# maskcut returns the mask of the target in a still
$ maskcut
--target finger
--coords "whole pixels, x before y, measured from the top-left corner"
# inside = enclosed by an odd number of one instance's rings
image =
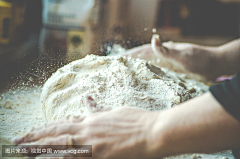
[[[37,127],[33,127],[31,130],[31,131],[35,131],[45,128],[49,127],[49,126],[62,124],[67,121],[66,120],[65,118],[63,119],[58,120],[51,122],[47,122]]]
[[[158,34],[154,34],[153,37],[155,40],[154,42],[156,46],[162,46],[162,42],[159,35]]]
[[[109,111],[113,109],[110,107],[105,107],[97,105],[97,104],[92,97],[87,95],[86,97],[86,101],[85,103],[87,108],[89,112],[89,113],[93,113],[100,112]]]
[[[69,115],[64,118],[59,120],[57,120],[52,122],[46,123],[42,125],[37,128],[32,129],[32,131],[38,130],[49,127],[55,125],[60,125],[64,123],[69,123],[82,122],[80,121],[84,120],[85,116],[79,116],[81,115],[76,116],[72,115]]]
[[[64,156],[61,154],[43,154],[36,156],[35,159],[64,159]]]
[[[80,124],[74,123],[72,124],[67,124],[57,125],[49,126],[49,127],[34,131],[31,132],[22,137],[14,139],[13,142],[14,143],[17,145],[22,143],[31,142],[41,139],[41,138],[50,137],[58,136],[64,134],[74,134],[79,130]]]
[[[76,157],[83,159],[85,159],[91,157],[92,157],[92,153],[91,151],[88,153],[81,153],[85,150],[87,149],[82,148],[84,149],[79,148],[81,149],[69,149],[65,150],[68,152],[66,153],[57,153],[45,154],[41,154],[36,157],[36,158],[43,159],[76,159]]]
[[[72,148],[74,144],[74,140],[72,135],[68,134],[64,134],[54,137],[48,137],[42,138],[38,140],[33,142],[23,143],[17,146],[19,148],[25,147],[29,149],[37,146],[37,148],[48,148],[48,146],[51,146],[51,148],[56,149],[65,149]]]
[[[66,118],[52,122],[46,123],[41,126],[37,128],[33,128],[30,133],[28,133],[22,137],[18,138],[16,138],[12,139],[12,143],[16,144],[17,145],[21,143],[25,142],[25,138],[29,136],[31,133],[32,132],[40,131],[44,131],[48,128],[50,128],[54,126],[58,126],[63,124],[72,123],[80,122],[84,120],[85,118],[85,116],[76,116],[68,115]]]
[[[34,158],[37,159],[63,159],[63,157],[56,157],[46,156],[44,157],[38,156]]]
[[[64,134],[56,137],[51,137],[43,138],[37,141],[29,143],[22,144],[17,146],[17,148],[22,149],[24,148],[28,150],[37,149],[41,149],[39,150],[46,149],[46,150],[51,149],[52,151],[52,153],[64,153],[64,152],[60,150],[64,150],[74,149],[83,150],[87,150],[88,155],[92,152],[92,148],[91,145],[83,145],[88,137],[84,136],[86,137],[82,136],[78,135],[79,136],[73,136],[68,134]],[[24,155],[29,156],[36,156],[40,154],[34,153],[33,154],[30,150],[27,154]],[[65,155],[59,155],[61,156],[56,156],[58,157],[62,156],[63,157]],[[70,154],[72,152],[71,150]],[[65,152],[66,154],[66,151]]]
[[[166,54],[168,53],[168,49],[162,45],[162,43],[159,35],[158,34],[154,34],[152,37],[151,42],[152,49],[154,54],[159,57],[162,57],[161,53]]]
[[[100,107],[98,107],[96,112],[103,112],[112,110],[114,108],[108,107],[98,106]]]
[[[55,137],[49,137],[43,138],[37,141],[28,143],[25,143],[17,146],[17,148],[22,149],[30,150],[35,149],[47,149],[51,148],[53,150],[51,151],[58,150],[64,150],[69,149],[73,147],[73,142],[72,135],[66,134]],[[33,153],[30,151],[28,151],[28,153],[23,155],[30,156],[36,156],[40,154],[36,153]]]
[[[77,156],[74,156],[74,154],[70,154],[69,152],[69,154],[57,153],[52,153],[50,154],[42,154],[35,157],[37,159],[66,159],[64,158],[71,159],[76,159]],[[74,151],[73,149],[72,151]]]
[[[87,108],[87,110],[90,112],[88,113],[92,113],[96,112],[97,108],[97,104],[91,96],[87,95],[86,97],[85,104]]]
[[[71,123],[75,123],[80,122],[85,119],[86,116],[76,115],[78,116],[74,115],[68,115],[66,118],[67,121]]]
[[[136,56],[148,47],[145,47],[148,45],[146,44],[144,45],[135,47],[131,49],[127,50],[125,51],[127,52],[121,53],[121,56],[129,56],[134,58],[138,57]]]

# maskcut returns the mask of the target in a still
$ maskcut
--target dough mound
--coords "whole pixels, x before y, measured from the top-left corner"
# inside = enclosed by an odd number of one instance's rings
[[[46,120],[51,121],[62,118],[70,114],[73,115],[87,115],[88,113],[85,104],[85,99],[86,95],[90,95],[99,105],[114,108],[124,106],[136,107],[152,111],[167,109],[172,107],[180,103],[205,92],[208,88],[207,86],[194,80],[187,79],[182,75],[177,74],[166,69],[155,66],[150,64],[146,61],[129,57],[88,55],[84,58],[73,62],[57,70],[47,81],[44,85],[41,96],[41,99],[43,111]]]

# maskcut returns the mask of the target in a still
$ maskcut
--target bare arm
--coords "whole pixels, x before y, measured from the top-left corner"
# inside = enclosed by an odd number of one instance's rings
[[[188,101],[172,109],[167,110],[161,113],[160,114],[158,120],[155,125],[153,130],[154,134],[153,140],[159,137],[160,142],[153,142],[156,156],[165,156],[177,154],[188,153],[195,153],[199,152],[207,153],[236,148],[239,147],[240,139],[239,132],[240,134],[240,123],[223,109],[221,105],[217,102],[210,92],[209,92],[201,96]],[[162,137],[157,135],[162,133]],[[158,124],[161,123],[161,126]]]
[[[240,123],[225,111],[209,92],[199,97],[197,97],[171,109],[159,112],[150,112],[132,108],[121,108],[101,113],[93,114],[85,118],[72,118],[75,120],[65,119],[60,121],[56,121],[33,131],[21,138],[15,139],[15,144],[30,143],[35,143],[35,145],[66,145],[66,149],[70,143],[74,145],[93,145],[93,158],[148,158],[161,157],[178,154],[198,152],[208,153],[218,151],[239,147],[240,139]],[[69,137],[72,141],[69,143]]]
[[[219,50],[221,51],[223,61],[220,69],[222,69],[223,73],[224,74],[229,75],[234,74],[238,71],[240,70],[240,39],[235,39],[237,40],[232,41],[221,46],[219,46]]]
[[[175,61],[179,64],[174,68],[169,65],[170,69],[173,69],[182,72],[188,72],[195,73],[203,77],[207,80],[214,80],[218,77],[222,75],[232,75],[236,73],[240,70],[240,39],[235,40],[218,47],[205,46],[188,43],[166,42],[161,43],[160,39],[156,39],[154,44],[152,39],[152,44],[146,44],[129,50],[123,55],[148,60],[156,59],[155,55],[159,55],[157,58],[161,59],[162,62],[158,63],[159,66],[168,67],[168,65],[164,65],[164,60],[174,63]],[[183,67],[185,69],[180,69]],[[155,35],[153,38],[157,36]]]

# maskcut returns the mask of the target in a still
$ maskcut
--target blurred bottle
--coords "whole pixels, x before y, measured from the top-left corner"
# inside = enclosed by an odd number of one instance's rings
[[[84,57],[89,51],[89,47],[90,39],[87,38],[90,33],[90,28],[89,30],[87,20],[91,11],[94,6],[94,0],[43,0],[43,11],[42,15],[43,23],[43,27],[40,34],[39,45],[39,52],[40,56],[44,58],[59,59],[66,60],[64,61],[68,62]]]

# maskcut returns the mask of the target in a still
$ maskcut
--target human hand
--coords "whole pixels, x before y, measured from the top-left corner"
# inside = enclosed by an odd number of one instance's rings
[[[155,56],[152,50],[152,48],[151,44],[143,44],[145,45],[138,46],[128,50],[125,51],[127,52],[122,53],[121,56],[125,56],[130,57],[137,59],[138,58],[143,59],[147,61],[150,61],[155,58]]]
[[[199,79],[206,81],[207,80],[213,80],[222,74],[219,68],[222,63],[220,51],[219,51],[218,47],[212,47],[202,46],[194,44],[188,43],[178,43],[170,41],[171,42],[161,42],[159,35],[156,34],[152,36],[151,44],[146,44],[129,50],[122,56],[129,56],[134,58],[138,58],[154,62],[152,63],[161,67],[165,67],[170,69],[174,71],[190,74],[190,78],[192,74],[194,79],[195,76]]]
[[[91,97],[87,97],[87,101],[86,104],[89,110],[93,113],[86,117],[77,116],[79,117],[70,116],[65,119],[49,123],[42,127],[35,129],[23,137],[15,139],[14,143],[19,146],[30,145],[43,145],[40,147],[44,149],[44,145],[63,145],[63,148],[68,149],[77,149],[74,145],[92,145],[92,154],[93,158],[150,158],[152,157],[148,151],[152,139],[151,131],[158,114],[157,112],[150,112],[134,108],[124,107],[112,110],[108,108],[100,107],[96,104]],[[58,156],[61,157],[72,157],[69,153],[64,156]],[[51,154],[46,156],[44,157],[51,157]]]
[[[220,58],[221,60],[221,55],[219,50],[218,47],[212,47],[204,46],[188,43],[176,43],[171,41],[162,43],[159,36],[159,35],[154,34],[156,35],[153,35],[151,43],[153,52],[154,54],[164,61],[170,62],[171,64],[175,65],[174,69],[178,71],[187,73],[189,72],[197,74],[203,77],[204,79],[209,80],[213,80],[217,77],[221,75],[220,71],[218,69],[220,64],[222,64]]]

